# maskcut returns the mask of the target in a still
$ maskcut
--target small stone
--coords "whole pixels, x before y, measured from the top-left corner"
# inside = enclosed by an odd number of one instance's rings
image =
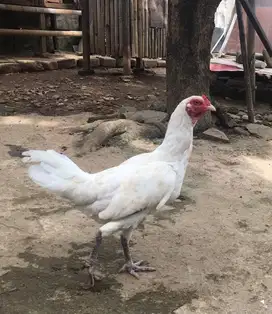
[[[163,123],[167,120],[168,116],[168,114],[164,112],[161,112],[153,110],[141,110],[143,111],[132,112],[128,112],[125,114],[124,114],[127,119],[130,119],[138,122],[145,123],[159,123],[157,122]]]
[[[260,60],[255,60],[255,68],[258,68],[263,69],[267,67],[267,66],[266,62],[264,62]]]
[[[246,129],[252,134],[258,137],[262,138],[266,140],[271,140],[272,138],[272,128],[268,126],[266,126],[262,124],[257,124],[249,123],[251,124],[247,124]]]
[[[100,63],[100,64],[102,67],[111,68],[115,68],[116,66],[116,59],[111,57],[103,56],[104,57],[99,57]]]
[[[147,95],[147,99],[150,100],[156,101],[157,99],[158,98],[154,95],[152,94],[148,94],[150,95]]]
[[[242,120],[247,121],[248,121],[248,116],[249,115],[245,114],[242,116]]]
[[[256,114],[255,116],[256,120],[263,120],[263,116],[260,114]],[[271,116],[271,122],[272,120],[272,114]]]
[[[204,137],[211,140],[219,141],[227,143],[229,142],[229,138],[227,137],[225,133],[215,128],[211,128],[203,132]]]
[[[138,110],[134,107],[130,106],[123,106],[119,109],[119,113],[122,114],[129,112],[135,112]]]
[[[235,107],[230,107],[232,108],[228,108],[227,112],[228,110],[228,113],[236,115],[239,113],[239,109]]]
[[[235,133],[241,135],[248,136],[250,133],[248,131],[241,127],[235,127],[234,130]]]
[[[153,68],[157,67],[157,60],[153,59],[144,58],[142,59],[143,61],[144,68]]]
[[[21,70],[21,68],[19,64],[17,63],[9,62],[7,63],[0,63],[0,74],[15,73],[20,72]]]
[[[44,69],[43,65],[39,62],[30,60],[18,60],[18,64],[20,65],[22,71],[27,72],[36,72],[43,71]]]
[[[52,99],[58,100],[60,97],[60,95],[56,94],[52,96]]]
[[[240,116],[239,116],[235,114],[228,113],[228,115],[231,119],[236,120],[240,120]]]
[[[270,122],[272,122],[272,114],[270,114],[266,116],[265,119]]]
[[[43,67],[44,70],[57,70],[58,68],[58,63],[54,60],[47,60],[49,61],[45,60],[47,61],[39,61],[39,62]]]
[[[75,68],[77,65],[77,60],[73,58],[62,58],[64,59],[59,59],[57,60],[58,68],[61,69],[66,69]]]
[[[159,59],[158,61],[157,59],[157,67],[164,67],[165,69],[166,65],[166,60],[163,60]]]
[[[244,115],[246,115],[246,113],[242,111],[240,111],[239,110],[238,115],[242,117]]]

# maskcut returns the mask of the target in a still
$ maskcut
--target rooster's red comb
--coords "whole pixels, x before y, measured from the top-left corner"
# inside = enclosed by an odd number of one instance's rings
[[[202,97],[206,105],[210,105],[210,101],[206,95],[202,95]]]

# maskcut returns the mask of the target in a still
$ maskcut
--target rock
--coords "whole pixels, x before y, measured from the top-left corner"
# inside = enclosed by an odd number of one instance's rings
[[[117,59],[116,60],[116,67],[118,68],[122,68],[123,66],[123,58],[121,57]],[[132,68],[136,66],[136,60],[135,58],[131,58],[131,66]]]
[[[267,67],[267,66],[266,62],[261,61],[259,60],[255,60],[255,68],[258,68],[263,69]]]
[[[177,309],[172,313],[175,314],[197,314],[195,313],[204,314],[209,313],[210,308],[208,304],[205,301],[197,299],[192,299],[192,300],[191,304],[186,304]]]
[[[227,143],[229,142],[229,138],[227,137],[225,133],[215,128],[209,128],[209,129],[203,132],[204,137],[211,140],[219,141]]]
[[[20,65],[21,71],[26,72],[36,72],[43,71],[44,69],[43,65],[39,62],[31,60],[18,60],[18,64]]]
[[[272,68],[272,56],[271,58],[266,50],[263,50],[263,56],[268,68]]]
[[[111,57],[103,56],[104,57],[99,57],[100,63],[100,64],[102,67],[111,68],[115,68],[116,66],[116,59]]]
[[[241,118],[243,115],[245,115],[247,114],[243,111],[239,111],[238,114]]]
[[[235,114],[228,113],[228,115],[231,119],[236,120],[240,120],[240,116],[239,116]]]
[[[236,114],[235,115],[239,113],[239,109],[235,107],[230,107],[232,108],[228,108],[228,111],[227,109],[228,113],[232,114]]]
[[[74,58],[59,58],[61,59],[57,59],[58,68],[61,69],[66,69],[75,68],[77,65],[77,60]]]
[[[249,115],[245,114],[241,117],[243,119],[241,120],[248,121],[248,116]]]
[[[44,70],[56,70],[58,69],[58,65],[57,61],[53,60],[48,60],[44,61],[40,61],[38,62],[42,65]]]
[[[129,112],[134,113],[138,110],[134,107],[130,106],[122,106],[119,110],[120,115],[121,117],[125,117],[124,113],[125,114]]]
[[[143,111],[132,112],[128,112],[124,114],[125,118],[128,119],[139,122],[144,123],[158,123],[158,122],[162,123],[166,122],[167,118],[168,118],[168,114],[164,112],[161,112],[153,110],[141,110]]]
[[[236,134],[247,136],[250,134],[248,131],[241,127],[236,127],[233,129]]]
[[[157,60],[153,59],[144,58],[142,59],[143,61],[144,68],[153,68],[157,67]]]
[[[96,68],[100,66],[100,59],[98,57],[94,56],[90,56],[90,64],[92,68]],[[82,68],[83,66],[83,58],[79,58],[81,59],[78,59],[77,64],[78,67]]]
[[[166,112],[166,104],[164,103],[152,103],[148,108],[151,110],[159,111],[164,112]]]
[[[157,59],[157,67],[164,67],[165,69],[166,65],[166,60],[163,60],[159,59],[158,61]]]
[[[268,114],[270,115],[265,116],[265,119],[270,122],[272,122],[272,114]]]
[[[262,138],[266,140],[271,140],[272,138],[272,128],[268,126],[266,126],[262,124],[255,124],[251,123],[246,125],[246,129],[252,134],[258,137]]]
[[[255,115],[256,120],[263,120],[263,116],[261,114],[257,114]],[[271,115],[271,119],[272,119],[272,115]],[[272,121],[272,120],[271,120]]]
[[[20,72],[21,70],[21,68],[19,64],[14,62],[8,62],[6,63],[0,63],[0,74],[15,73]]]

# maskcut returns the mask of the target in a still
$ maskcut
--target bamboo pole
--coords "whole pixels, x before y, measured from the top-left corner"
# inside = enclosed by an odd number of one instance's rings
[[[101,16],[99,30],[100,37],[99,40],[99,44],[100,54],[105,55],[105,0],[101,0],[101,7],[100,5],[101,12]]]
[[[130,45],[129,26],[129,21],[130,23],[129,14],[129,9],[130,3],[127,1],[122,1],[122,12],[123,20],[122,18],[123,26],[123,35],[122,33],[123,41],[123,71],[124,75],[130,75],[131,73],[131,52]]]
[[[123,45],[124,47],[123,40],[123,25],[124,25],[127,23],[123,21],[124,17],[123,6],[123,2],[122,0],[118,0],[118,26],[119,42],[119,46],[118,55],[119,57],[123,55]],[[128,6],[128,20],[129,18],[129,13],[130,7],[129,9],[130,3],[129,1]],[[128,29],[128,37],[129,35],[129,27]],[[130,20],[127,22],[130,23]],[[128,1],[130,0],[125,0]]]
[[[138,57],[142,58],[143,56],[143,13],[142,15],[143,7],[143,0],[138,0],[138,8],[137,6],[138,13],[137,11],[138,19],[138,55],[139,53]]]
[[[248,120],[253,123],[254,123],[254,110],[252,96],[251,84],[250,75],[250,71],[248,61],[248,57],[246,43],[246,39],[244,25],[243,18],[242,7],[240,3],[240,0],[236,0],[236,7],[239,32],[241,51],[243,61],[244,71],[244,75],[246,91],[246,99],[248,114]]]
[[[250,70],[251,87],[252,91],[252,97],[253,105],[255,105],[256,93],[256,87],[255,66],[255,30],[249,18],[247,16],[247,37],[248,57],[248,62]],[[253,13],[255,14],[256,9],[255,4],[255,0],[248,0],[248,2],[251,7]]]
[[[119,53],[119,49],[118,32],[119,28],[118,27],[118,0],[111,0],[114,1],[114,38],[115,44],[114,53],[114,57],[118,57]]]
[[[19,29],[5,29],[1,28],[0,31],[0,35],[13,35],[32,36],[44,36],[48,37],[52,36],[75,37],[80,37],[82,36],[82,32],[80,31],[63,31],[57,30],[55,31],[51,30],[47,30]]]
[[[82,14],[81,10],[60,9],[50,8],[37,7],[27,6],[15,5],[7,4],[0,4],[0,10],[10,11],[21,12],[37,13],[50,14],[54,14],[73,15],[82,15]]]

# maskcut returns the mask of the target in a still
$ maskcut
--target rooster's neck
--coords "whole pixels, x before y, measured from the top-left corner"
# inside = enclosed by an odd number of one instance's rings
[[[193,125],[191,120],[187,114],[186,114],[181,117],[173,115],[170,120],[168,126],[165,137],[161,145],[157,149],[158,152],[162,152],[170,157],[170,155],[174,162],[176,159],[177,161],[183,158],[184,152],[191,147],[193,139]]]

